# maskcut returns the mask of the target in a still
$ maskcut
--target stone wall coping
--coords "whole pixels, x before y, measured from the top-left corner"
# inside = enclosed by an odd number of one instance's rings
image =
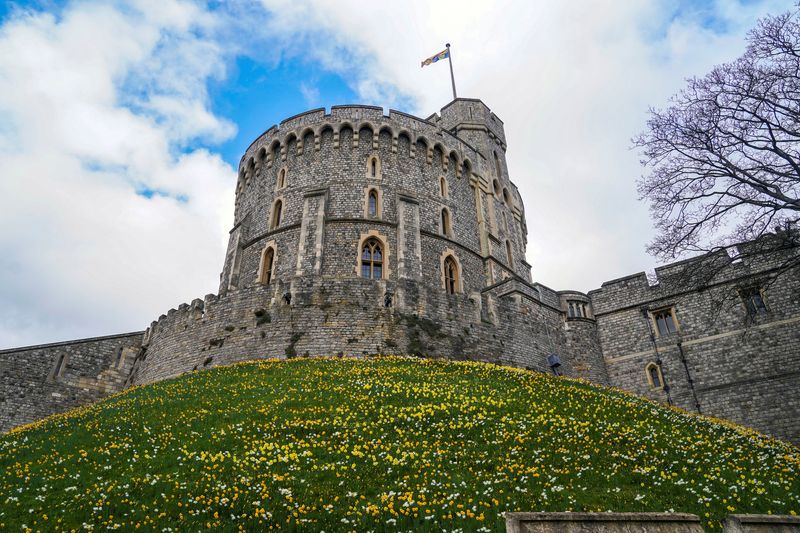
[[[0,354],[15,353],[15,352],[26,351],[72,345],[114,339],[119,338],[139,336],[143,336],[145,332],[143,331],[136,331],[133,332],[86,338],[81,339],[64,341],[19,347],[0,350]]]
[[[317,114],[321,112],[325,116],[325,107],[320,107],[322,108],[317,108],[305,111],[291,116],[281,120],[280,125],[300,117],[311,114]],[[334,107],[339,107],[338,105]]]
[[[725,519],[723,525],[726,529],[732,525],[748,524],[755,525],[766,525],[770,524],[777,525],[788,525],[797,526],[797,529],[800,530],[800,516],[780,515],[750,514],[737,514],[733,515],[728,515]],[[797,530],[792,527],[791,531]]]
[[[507,533],[519,533],[528,530],[522,526],[527,522],[534,522],[538,523],[537,531],[542,531],[541,526],[547,528],[546,523],[551,523],[552,531],[560,531],[567,525],[557,525],[561,522],[610,522],[633,523],[662,523],[666,527],[679,525],[680,529],[669,529],[673,531],[703,531],[700,518],[696,515],[683,513],[615,513],[561,512],[505,512]],[[602,531],[596,527],[586,525],[586,531]],[[661,527],[654,530],[661,530]]]
[[[570,522],[579,521],[587,521],[591,522],[606,521],[637,522],[641,521],[662,522],[695,522],[699,524],[701,520],[697,515],[685,513],[644,512],[640,513],[626,512],[506,512],[504,516],[508,519],[531,521],[566,521]]]

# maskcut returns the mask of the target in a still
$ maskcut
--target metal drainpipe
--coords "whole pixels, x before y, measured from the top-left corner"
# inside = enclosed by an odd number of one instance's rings
[[[649,312],[647,307],[643,307],[640,309],[647,324],[651,342],[656,358],[655,362],[659,369],[660,370],[663,383],[663,389],[667,396],[667,402],[669,406],[673,406],[671,398],[670,388],[667,382],[662,363],[655,338],[655,336],[649,316]]]
[[[701,408],[694,384],[694,382],[691,376],[690,372],[683,348],[682,347],[682,343],[678,341],[677,346],[679,350],[681,361],[684,367],[689,385],[692,392],[695,404],[696,409],[699,414],[703,414]]]

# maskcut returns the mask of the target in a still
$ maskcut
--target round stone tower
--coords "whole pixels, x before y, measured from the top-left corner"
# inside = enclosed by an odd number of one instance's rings
[[[563,332],[563,306],[557,293],[531,282],[530,266],[525,260],[527,232],[522,201],[506,170],[504,125],[480,100],[458,99],[427,119],[369,106],[343,106],[314,110],[287,119],[258,137],[242,156],[236,189],[234,220],[220,281],[219,294],[178,307],[152,324],[145,336],[145,347],[132,374],[131,383],[147,382],[210,365],[256,358],[331,355],[354,356],[395,353],[478,359],[547,370],[547,354],[561,352],[563,370],[570,370],[569,340]]]

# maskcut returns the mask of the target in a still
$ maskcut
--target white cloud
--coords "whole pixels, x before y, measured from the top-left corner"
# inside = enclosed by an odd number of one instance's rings
[[[192,138],[214,143],[233,135],[236,127],[210,112],[206,88],[208,79],[224,76],[225,56],[213,38],[217,19],[190,3],[153,1],[120,6],[88,1],[68,6],[58,18],[46,13],[19,12],[0,29],[0,225],[0,280],[0,346],[114,333],[145,328],[152,318],[185,300],[217,290],[215,281],[224,252],[225,229],[232,218],[234,171],[219,156],[203,150],[180,151]],[[148,199],[135,193],[140,189],[155,189],[169,194]]]
[[[652,233],[646,205],[636,200],[635,180],[641,173],[637,154],[629,150],[631,137],[643,128],[648,107],[665,105],[667,97],[680,89],[686,76],[701,75],[715,64],[732,59],[744,51],[744,34],[760,15],[790,8],[792,1],[764,1],[742,5],[734,0],[718,0],[701,12],[689,1],[679,11],[676,2],[621,2],[614,0],[587,2],[429,2],[401,3],[309,0],[303,1],[263,0],[278,15],[271,30],[293,36],[305,55],[315,57],[330,68],[353,77],[353,87],[364,99],[380,105],[402,105],[402,93],[414,96],[418,115],[427,116],[451,100],[449,72],[445,64],[420,69],[419,62],[451,42],[459,96],[481,98],[505,122],[511,178],[519,187],[526,205],[529,233],[528,257],[536,280],[555,288],[587,290],[598,287],[602,281],[644,270],[655,263],[643,250]],[[710,30],[702,21],[712,13],[719,23]]]

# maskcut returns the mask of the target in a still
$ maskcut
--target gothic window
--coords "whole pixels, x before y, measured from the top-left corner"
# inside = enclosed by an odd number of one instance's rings
[[[447,236],[451,236],[451,229],[450,216],[449,212],[446,208],[441,210],[441,231],[443,235]]]
[[[378,217],[378,192],[374,189],[370,189],[368,196],[368,217]]]
[[[513,258],[511,242],[507,240],[506,245],[507,259],[509,267],[513,266]]]
[[[459,292],[459,275],[458,266],[455,260],[451,255],[444,259],[444,273],[445,289],[448,294],[454,294]]]
[[[374,238],[370,238],[362,244],[361,257],[361,277],[368,279],[382,279],[383,275],[383,250],[380,241]]]
[[[287,170],[284,168],[282,168],[279,173],[278,182],[278,188],[281,189],[285,187],[286,185],[286,180]]]
[[[749,317],[753,318],[759,315],[766,315],[768,311],[762,289],[758,286],[754,286],[739,291]]]
[[[282,201],[277,199],[273,206],[273,209],[271,223],[271,229],[275,229],[279,227],[281,221],[282,209]]]
[[[651,314],[656,326],[656,330],[659,337],[675,333],[678,331],[678,323],[674,307],[664,309],[655,311]]]
[[[379,179],[381,176],[381,164],[380,159],[376,156],[372,156],[368,158],[367,165],[367,177],[373,179]]]
[[[442,198],[447,198],[448,194],[448,186],[447,181],[445,177],[441,177],[440,180],[440,194]]]
[[[651,388],[656,389],[662,389],[664,385],[663,381],[663,377],[660,366],[655,363],[649,363],[645,369],[646,376],[649,384]]]
[[[264,250],[262,257],[260,277],[259,281],[264,284],[268,284],[272,281],[274,260],[275,258],[275,251],[273,247],[269,247]]]

